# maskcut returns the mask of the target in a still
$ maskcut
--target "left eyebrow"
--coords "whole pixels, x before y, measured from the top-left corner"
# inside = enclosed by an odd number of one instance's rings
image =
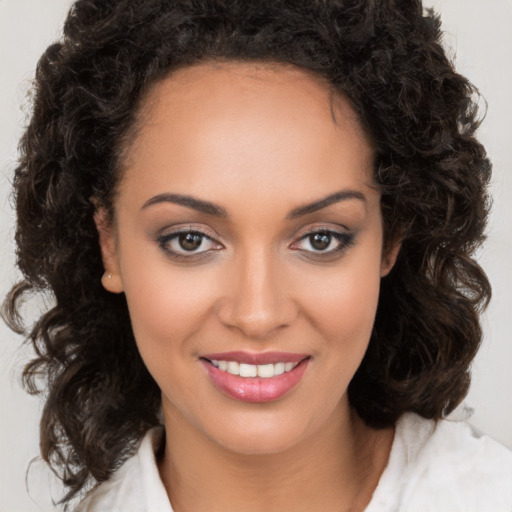
[[[359,200],[366,203],[366,198],[362,192],[353,190],[341,190],[326,197],[305,205],[295,208],[288,213],[285,220],[292,220],[305,215],[310,214],[339,202],[354,199]]]

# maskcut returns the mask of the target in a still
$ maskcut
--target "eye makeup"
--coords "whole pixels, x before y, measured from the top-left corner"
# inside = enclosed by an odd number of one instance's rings
[[[291,250],[300,251],[305,257],[319,261],[331,261],[340,257],[347,250],[355,244],[355,233],[337,231],[330,228],[325,228],[319,227],[304,234],[295,242],[290,245]]]
[[[203,228],[192,226],[186,226],[160,234],[155,238],[158,246],[169,259],[179,262],[198,263],[211,257],[216,252],[226,248],[223,244]],[[287,246],[290,250],[296,252],[305,258],[314,261],[333,261],[339,258],[355,243],[356,235],[351,232],[338,230],[324,226],[317,226],[296,237]]]
[[[200,229],[188,226],[177,229],[170,232],[161,234],[157,236],[156,241],[160,249],[164,252],[166,256],[176,261],[195,263],[209,257],[215,251],[219,251],[225,247],[214,238],[210,236]]]

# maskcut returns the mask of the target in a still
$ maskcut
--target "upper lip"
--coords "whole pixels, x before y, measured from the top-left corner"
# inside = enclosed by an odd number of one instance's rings
[[[270,364],[290,362],[299,362],[309,357],[309,354],[302,354],[286,352],[278,352],[274,351],[270,352],[255,353],[242,351],[230,351],[232,352],[212,353],[200,356],[204,359],[220,361],[235,361],[241,363],[256,365]]]

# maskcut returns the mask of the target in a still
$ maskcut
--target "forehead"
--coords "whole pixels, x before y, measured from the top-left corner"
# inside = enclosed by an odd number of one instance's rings
[[[271,115],[271,121],[275,123],[287,107],[295,111],[295,120],[300,121],[306,113],[316,115],[318,121],[323,123],[330,121],[331,125],[350,129],[362,141],[369,143],[369,138],[363,129],[357,115],[344,95],[321,77],[292,65],[276,63],[227,61],[229,62],[208,62],[178,69],[152,87],[146,95],[138,111],[139,129],[151,122],[155,122],[164,109],[172,109],[174,114],[193,118],[194,114],[215,116],[220,119],[235,114],[248,114],[255,111],[266,110],[269,104],[279,103],[283,108]]]
[[[212,191],[212,180],[255,192],[262,186],[286,187],[292,195],[292,181],[309,190],[312,196],[320,196],[333,188],[328,185],[335,176],[344,177],[348,185],[372,183],[373,148],[348,100],[341,93],[335,93],[323,80],[295,67],[279,64],[230,62],[226,63],[205,63],[177,70],[154,86],[148,93],[141,105],[138,117],[137,136],[126,152],[125,175],[132,182],[151,182],[155,190],[172,187],[174,192],[189,193],[192,186],[194,192],[207,197]]]
[[[283,92],[291,102],[307,102],[310,107],[314,106],[325,112],[330,112],[331,116],[336,116],[336,109],[345,117],[355,114],[345,101],[340,101],[342,93],[335,93],[334,87],[321,77],[293,65],[269,62],[209,61],[177,69],[155,84],[146,95],[142,105],[142,113],[152,114],[164,102],[169,103],[173,101],[188,106],[198,101],[204,102],[210,100],[213,105],[223,104],[222,99],[227,96],[236,104],[239,100],[259,98],[263,103],[276,95],[280,101],[284,101]],[[293,95],[288,94],[293,91]]]

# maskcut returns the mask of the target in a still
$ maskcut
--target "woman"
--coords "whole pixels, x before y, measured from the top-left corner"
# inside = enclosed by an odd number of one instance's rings
[[[98,482],[77,510],[387,510],[510,510],[512,455],[486,437],[476,440],[465,426],[439,420],[463,400],[469,385],[468,368],[480,343],[479,313],[491,294],[486,276],[471,256],[484,237],[490,164],[474,135],[477,122],[469,83],[454,71],[440,47],[438,21],[431,15],[423,16],[420,3],[372,2],[165,2],[160,0],[105,2],[78,1],[67,18],[64,41],[50,47],[39,63],[33,118],[25,135],[15,179],[19,265],[26,278],[8,297],[6,316],[15,328],[19,300],[30,290],[51,290],[56,302],[29,334],[39,353],[24,373],[30,386],[41,373],[47,380],[48,396],[41,424],[43,456],[61,475],[69,490],[67,502]]]

